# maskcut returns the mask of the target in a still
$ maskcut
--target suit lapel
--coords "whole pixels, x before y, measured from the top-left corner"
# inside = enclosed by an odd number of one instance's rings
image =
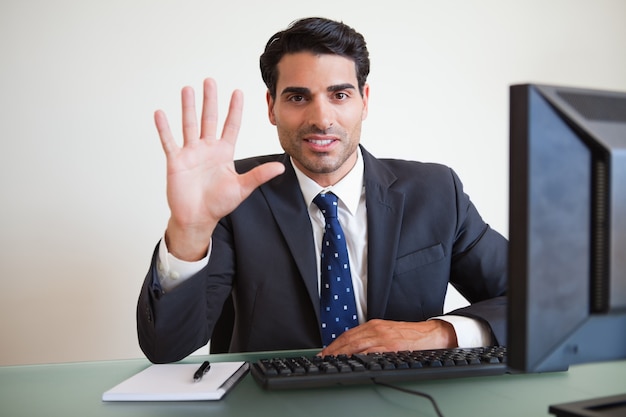
[[[379,318],[384,317],[390,290],[396,256],[404,205],[404,195],[389,188],[396,179],[395,175],[364,149],[361,148],[364,160],[368,233],[368,287],[367,292],[368,318]],[[286,166],[285,173],[260,187],[282,233],[302,276],[313,307],[319,320],[319,303],[317,269],[317,262],[310,220],[295,173],[287,155],[283,155],[277,159]]]
[[[319,321],[319,303],[316,254],[309,215],[295,173],[287,155],[282,155],[279,159],[285,166],[285,172],[275,179],[261,186],[260,190],[264,195],[284,238],[304,281],[308,293]]]
[[[368,288],[367,292],[368,318],[383,318],[385,313],[391,285],[398,245],[404,205],[404,195],[389,188],[396,179],[395,175],[370,154],[362,148],[365,167],[365,179],[368,231]]]

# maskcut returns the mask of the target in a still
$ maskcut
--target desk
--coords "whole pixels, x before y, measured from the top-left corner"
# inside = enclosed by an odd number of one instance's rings
[[[96,417],[131,417],[245,416],[266,417],[287,416],[350,416],[358,417],[435,416],[432,406],[426,399],[386,388],[368,385],[292,391],[266,391],[260,388],[249,373],[221,402],[140,403],[101,402],[101,393],[150,365],[146,359],[129,360],[23,366],[0,366],[0,417],[71,417],[75,416]],[[509,375],[401,384],[431,394],[437,401],[445,417],[494,416],[548,416],[548,405],[622,393],[626,392],[626,360],[595,364],[573,366],[565,373]],[[267,354],[225,354],[208,356],[211,361],[254,360]],[[183,362],[200,362],[208,357],[200,356],[189,358]],[[335,411],[323,411],[322,407],[331,405]]]

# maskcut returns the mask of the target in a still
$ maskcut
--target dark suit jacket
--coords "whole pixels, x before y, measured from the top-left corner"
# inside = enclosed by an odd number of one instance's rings
[[[137,313],[138,335],[141,348],[152,362],[169,362],[181,359],[207,343],[227,301],[225,313],[212,342],[224,349],[229,343],[231,351],[252,351],[313,348],[321,346],[317,268],[311,222],[294,172],[287,155],[274,155],[247,159],[236,163],[238,171],[243,172],[266,161],[282,161],[287,172],[258,188],[233,213],[222,219],[214,233],[212,251],[208,266],[167,294],[162,293],[156,274],[156,252],[139,297]],[[376,159],[362,148],[368,225],[368,258],[367,317],[406,321],[421,321],[441,314],[448,281],[473,304],[453,313],[483,320],[491,326],[496,343],[505,344],[506,304],[507,241],[483,222],[453,171],[441,165],[395,160]]]

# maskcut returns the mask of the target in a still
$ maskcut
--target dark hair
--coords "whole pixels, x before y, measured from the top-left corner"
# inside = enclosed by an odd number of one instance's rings
[[[262,78],[268,89],[272,98],[276,98],[276,85],[278,77],[277,65],[285,54],[307,51],[316,54],[330,54],[342,56],[354,60],[359,91],[363,95],[363,90],[370,68],[369,55],[364,37],[353,29],[343,23],[323,18],[305,18],[291,23],[287,29],[278,32],[270,38],[266,45],[264,53],[260,56],[260,66]]]

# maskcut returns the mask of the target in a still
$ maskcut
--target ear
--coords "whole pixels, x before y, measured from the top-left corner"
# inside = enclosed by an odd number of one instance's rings
[[[266,95],[266,100],[268,108],[268,116],[269,120],[272,125],[276,125],[276,122],[274,114],[274,101],[271,96],[269,90],[267,90]]]
[[[362,96],[363,103],[362,120],[366,120],[368,113],[369,93],[369,84],[365,84],[363,88],[363,98]]]

